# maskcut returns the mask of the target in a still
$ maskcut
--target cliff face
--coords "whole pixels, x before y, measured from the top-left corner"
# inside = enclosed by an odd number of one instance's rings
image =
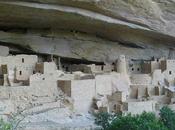
[[[168,57],[170,48],[174,48],[175,36],[175,21],[174,23],[175,15],[175,0],[95,0],[20,0],[16,1],[12,0],[0,0],[0,44],[6,45],[11,47],[17,45],[34,52],[40,53],[53,54],[65,57],[84,59],[90,60],[110,62],[116,59],[119,54],[124,54],[131,58],[148,59],[154,56],[159,57],[164,56]],[[17,51],[23,51],[22,49]]]

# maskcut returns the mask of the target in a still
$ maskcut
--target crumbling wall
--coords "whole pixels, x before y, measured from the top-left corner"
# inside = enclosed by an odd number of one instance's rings
[[[137,102],[130,102],[124,103],[126,107],[127,105],[126,111],[127,109],[127,113],[138,114],[140,114],[145,111],[146,112],[155,112],[156,108],[156,102],[152,101],[145,101],[139,102],[135,101]]]
[[[57,70],[57,66],[56,66],[55,62],[44,62],[42,63],[37,63],[36,66],[36,72],[44,74],[45,72],[45,74],[48,73],[53,73]]]
[[[96,83],[96,95],[100,94],[101,95],[112,95],[112,76],[110,75],[98,75],[95,77]]]
[[[73,105],[75,112],[80,113],[88,113],[88,112],[90,109],[92,105],[93,98],[95,97],[95,80],[93,79],[90,79],[86,80],[71,80],[71,81],[69,80],[65,81],[59,80],[58,83],[58,87],[69,96],[71,97],[73,101]]]
[[[151,80],[152,80],[151,76],[148,74],[135,74],[131,75],[131,83],[134,84],[146,85],[151,84]]]
[[[81,81],[73,80],[71,83],[72,87],[71,92],[71,96],[74,102],[74,107],[75,111],[79,113],[79,112],[82,113],[86,113],[91,110],[93,98],[95,97],[95,80],[89,79],[91,80],[79,80]]]
[[[35,69],[35,67],[34,66],[26,65],[21,65],[23,66],[18,65],[15,69],[14,75],[15,73],[15,79],[19,81],[28,81],[30,76],[34,73]]]
[[[142,72],[142,68],[141,64],[136,64],[132,63],[134,64],[130,65],[129,70],[130,74],[140,74]]]
[[[159,69],[155,70],[152,74],[152,83],[153,85],[157,85],[164,84],[164,76],[161,71],[162,70]]]
[[[5,46],[0,46],[0,56],[7,56],[9,53],[9,48]]]
[[[29,80],[30,75],[32,75],[35,70],[35,66],[38,61],[38,59],[36,55],[17,55],[15,56],[10,56],[4,57],[0,57],[0,65],[2,66],[6,65],[6,69],[8,70],[4,71],[1,71],[5,74],[8,74],[9,78],[16,79],[14,80],[22,81]],[[0,67],[3,68],[5,67]]]

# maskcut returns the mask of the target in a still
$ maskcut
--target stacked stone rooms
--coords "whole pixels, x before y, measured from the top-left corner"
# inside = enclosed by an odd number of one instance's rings
[[[57,108],[57,113],[62,113],[65,117],[67,112],[70,114],[81,114],[94,113],[103,111],[108,112],[119,112],[137,114],[144,112],[142,111],[153,112],[157,112],[162,106],[167,105],[175,110],[175,60],[171,59],[161,58],[144,61],[145,60],[132,60],[127,58],[123,55],[118,56],[113,64],[100,65],[90,64],[75,64],[65,65],[59,62],[57,65],[54,61],[49,62],[41,61],[37,55],[9,55],[7,47],[1,47],[3,50],[0,59],[0,99],[1,115],[8,118],[10,116],[15,113],[26,115],[31,115],[41,113],[41,112]]]

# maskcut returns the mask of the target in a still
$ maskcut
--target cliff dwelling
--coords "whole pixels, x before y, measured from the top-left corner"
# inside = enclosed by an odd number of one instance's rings
[[[118,113],[125,114],[138,115],[144,112],[151,112],[157,115],[162,107],[167,106],[175,112],[175,22],[173,22],[175,18],[175,2],[168,0],[163,1],[155,0],[149,0],[146,2],[143,0],[78,0],[20,0],[16,1],[10,0],[0,0],[0,118],[5,121],[10,122],[15,121],[14,130],[101,130],[100,126],[94,123],[95,119],[94,115],[100,113],[109,113],[114,114]]]

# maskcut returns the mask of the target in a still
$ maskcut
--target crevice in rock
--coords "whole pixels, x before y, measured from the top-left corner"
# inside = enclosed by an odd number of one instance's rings
[[[31,47],[29,45],[25,45],[23,46],[12,43],[8,43],[0,41],[0,45],[9,47],[10,51],[9,49],[9,53],[13,55],[22,54],[34,55],[38,55],[38,56],[43,58],[44,60],[50,62],[48,61],[52,61],[52,57],[57,59],[60,58],[61,63],[66,64],[89,64],[104,65],[104,62],[93,61],[85,59],[86,58],[78,59],[74,58],[64,57],[61,56],[48,54],[40,53],[33,51]]]
[[[125,42],[119,42],[120,45],[131,48],[144,49],[145,49],[145,47],[135,44],[137,43]]]
[[[16,52],[14,51],[18,52],[22,52],[27,54],[31,53],[29,54],[36,54],[36,52],[32,50],[32,48],[28,45],[22,45],[24,46],[17,44],[4,42],[0,41],[0,45],[9,47],[11,53],[12,52]]]
[[[61,57],[60,61],[62,62],[60,63],[69,64],[93,64],[100,65],[104,65],[104,62],[90,61],[91,60],[81,59],[69,58],[65,57]]]

